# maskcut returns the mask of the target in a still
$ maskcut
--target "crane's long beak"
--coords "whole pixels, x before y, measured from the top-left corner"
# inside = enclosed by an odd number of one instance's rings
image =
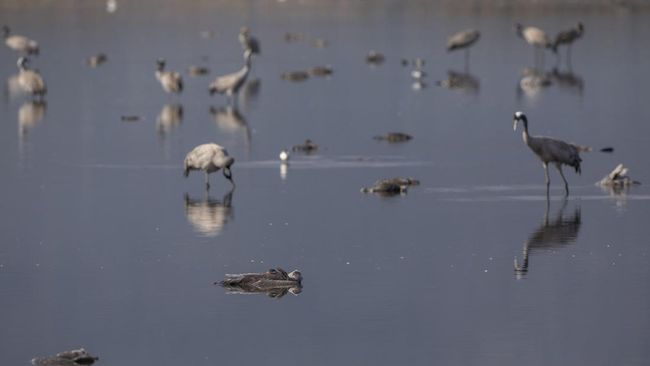
[[[231,183],[234,188],[235,186],[235,184],[232,175],[231,169],[227,167],[223,169],[223,174]]]
[[[513,121],[513,131],[516,131],[517,127],[517,123],[518,121],[519,120],[515,119]]]

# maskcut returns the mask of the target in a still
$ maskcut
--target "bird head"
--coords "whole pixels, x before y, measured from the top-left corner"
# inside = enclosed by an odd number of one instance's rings
[[[166,62],[166,60],[161,58],[159,58],[156,62],[158,71],[162,71],[164,69]]]
[[[3,25],[2,30],[3,28],[3,32],[4,38],[5,38],[9,37],[10,33],[10,29],[7,25]]]
[[[525,128],[527,128],[527,119],[526,115],[522,112],[521,111],[517,111],[514,115],[513,124],[513,130],[516,130],[518,121],[523,123]]]
[[[240,28],[240,34],[244,36],[248,36],[250,31],[248,27],[244,26]]]
[[[523,30],[523,26],[519,23],[515,23],[513,27],[517,35],[521,37],[522,35]]]
[[[234,188],[235,184],[232,175],[231,167],[234,163],[234,158],[232,157],[228,157],[224,165],[223,172],[224,177],[230,181]]]

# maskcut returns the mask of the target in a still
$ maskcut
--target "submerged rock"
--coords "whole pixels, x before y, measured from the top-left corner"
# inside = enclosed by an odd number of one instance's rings
[[[38,366],[68,366],[91,365],[100,359],[91,355],[83,348],[80,349],[61,352],[55,355],[55,356],[39,357],[32,359],[32,364]]]
[[[397,132],[392,132],[384,135],[375,136],[374,139],[377,140],[382,140],[393,143],[396,142],[403,142],[408,141],[412,139],[412,136],[405,133]]]
[[[372,187],[365,187],[361,188],[361,193],[375,193],[388,196],[406,193],[409,186],[419,185],[421,181],[409,177],[405,178],[399,177],[394,177],[396,178],[384,179],[376,181]]]

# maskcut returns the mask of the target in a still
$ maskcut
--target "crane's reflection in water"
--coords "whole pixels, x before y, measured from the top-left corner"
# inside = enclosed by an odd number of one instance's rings
[[[553,220],[549,220],[549,209],[550,203],[548,199],[546,201],[546,208],[542,224],[534,231],[524,243],[521,264],[515,256],[514,265],[515,274],[517,278],[522,278],[529,270],[529,257],[531,253],[540,252],[562,247],[569,244],[575,243],[581,226],[581,215],[580,208],[576,206],[572,215],[564,217],[564,213],[568,200],[565,198],[560,209],[555,216]]]
[[[222,199],[218,200],[210,197],[207,190],[203,199],[191,199],[187,193],[184,198],[185,206],[185,211],[188,222],[191,224],[195,231],[204,236],[209,237],[215,237],[221,234],[228,222],[234,218],[233,213],[232,200],[234,189],[224,195]]]

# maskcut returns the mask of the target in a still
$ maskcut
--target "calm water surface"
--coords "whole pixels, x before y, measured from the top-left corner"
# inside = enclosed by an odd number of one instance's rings
[[[100,357],[100,365],[408,364],[511,365],[647,365],[650,360],[649,190],[645,184],[621,194],[608,193],[593,185],[618,163],[625,163],[634,179],[650,183],[650,108],[647,96],[650,25],[649,13],[611,9],[595,11],[475,8],[469,11],[426,3],[378,2],[245,2],[119,1],[116,13],[107,13],[104,1],[68,1],[0,4],[0,22],[41,42],[42,54],[33,61],[48,83],[47,103],[35,103],[6,91],[0,104],[0,213],[0,364],[26,366],[31,358],[83,346]],[[566,170],[573,194],[563,201],[559,175],[552,170],[551,200],[546,204],[541,166],[511,127],[515,110],[527,112],[532,133],[550,135],[596,147],[615,146],[615,154],[585,153],[581,177]],[[511,31],[515,20],[555,32],[572,26],[578,19],[586,25],[585,37],[574,46],[570,69],[563,60],[554,75],[555,57],[547,55],[544,67],[554,84],[541,90],[525,91],[517,87],[524,68],[533,66],[533,51]],[[262,271],[274,266],[302,270],[305,280],[300,296],[230,295],[213,283],[228,273]],[[207,85],[215,76],[241,68],[241,50],[236,38],[241,25],[249,25],[262,44],[262,55],[254,60],[254,71],[237,110],[227,109],[224,96],[208,97]],[[210,141],[222,143],[236,159],[234,192],[220,174],[213,175],[210,194],[204,192],[201,174],[182,178],[181,160],[194,145]],[[359,188],[391,176],[412,176],[422,181],[406,195],[389,198],[360,194]],[[165,57],[170,69],[183,71],[187,90],[179,97],[164,94],[154,77],[155,59]],[[463,54],[443,51],[448,34],[473,26],[483,31],[466,68]],[[281,72],[326,64],[333,66],[333,76],[294,84],[280,79]],[[311,138],[322,147],[316,156],[296,156],[284,170],[276,161],[279,150]],[[416,91],[401,58],[425,57],[426,87]],[[16,74],[16,55],[3,47],[0,53],[0,77],[5,80]],[[393,145],[372,140],[373,135],[399,130],[415,136],[409,143]],[[466,74],[467,87],[452,91],[435,85],[452,71]],[[108,62],[95,70],[85,67],[82,59],[100,51],[108,54]],[[385,53],[387,62],[374,68],[365,64],[364,56],[371,48]],[[210,76],[191,78],[184,72],[190,64],[210,67]],[[287,44],[283,37],[287,31],[303,33],[305,40]],[[121,122],[121,115],[140,115],[140,122]],[[326,39],[329,47],[314,48],[309,40]],[[528,272],[515,274],[514,260]],[[200,38],[205,29],[214,32],[214,38]]]

